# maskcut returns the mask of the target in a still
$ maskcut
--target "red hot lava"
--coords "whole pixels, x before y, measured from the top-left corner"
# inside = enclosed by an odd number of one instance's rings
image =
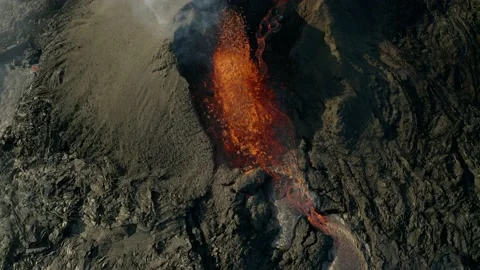
[[[308,218],[311,224],[327,232],[326,219],[315,210],[314,195],[309,191],[302,172],[298,168],[295,146],[294,127],[288,116],[279,109],[274,92],[268,87],[265,76],[249,54],[251,50],[245,28],[244,18],[235,11],[225,11],[221,20],[218,44],[213,56],[213,70],[211,79],[213,84],[213,96],[205,100],[210,114],[215,120],[221,131],[220,136],[226,153],[229,157],[232,166],[242,168],[261,168],[272,176],[276,190],[280,193],[282,197],[287,198],[291,206]]]

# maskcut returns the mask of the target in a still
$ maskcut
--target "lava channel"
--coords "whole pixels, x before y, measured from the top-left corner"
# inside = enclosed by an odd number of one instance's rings
[[[234,167],[243,168],[260,168],[272,176],[275,189],[277,194],[288,201],[288,205],[303,215],[307,217],[311,224],[327,233],[326,219],[315,210],[315,196],[309,189],[302,173],[298,167],[295,145],[295,138],[294,127],[288,116],[279,109],[274,92],[269,88],[264,74],[250,56],[251,50],[245,28],[244,18],[235,11],[225,11],[221,21],[217,47],[213,56],[212,86],[214,95],[206,100],[208,110],[219,126],[220,134],[224,150],[230,160],[230,164]]]
[[[263,51],[265,39],[277,26],[267,26],[268,30],[256,35],[260,50],[256,51],[258,65],[251,56],[251,49],[246,31],[244,18],[237,12],[229,10],[223,13],[220,21],[217,45],[213,55],[213,66],[209,83],[212,93],[203,100],[207,110],[208,118],[213,119],[212,128],[222,143],[224,152],[228,158],[230,166],[248,171],[259,167],[272,177],[275,194],[275,205],[277,209],[277,218],[280,224],[281,232],[276,242],[277,247],[284,249],[290,247],[294,227],[299,216],[305,216],[311,224],[333,238],[335,258],[330,267],[346,266],[343,262],[347,261],[357,269],[366,269],[366,263],[355,236],[333,216],[324,217],[316,209],[316,195],[309,188],[303,173],[298,166],[294,127],[288,116],[280,108],[274,93],[267,83],[266,66],[261,58]],[[262,23],[272,22],[272,12],[269,12]],[[279,0],[277,7],[283,8],[287,0]]]

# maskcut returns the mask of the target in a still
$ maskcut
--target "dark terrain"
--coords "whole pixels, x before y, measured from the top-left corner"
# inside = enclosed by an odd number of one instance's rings
[[[270,247],[279,232],[266,184],[216,160],[215,141],[207,135],[195,104],[195,67],[185,55],[195,53],[199,60],[208,51],[209,39],[192,39],[188,37],[208,37],[209,32],[194,23],[206,16],[215,22],[215,1],[171,1],[167,20],[177,18],[175,25],[156,25],[155,11],[123,1],[77,0],[62,1],[0,0],[0,88],[5,80],[5,64],[13,62],[13,68],[28,70],[39,61],[40,73],[32,79],[31,87],[20,84],[18,91],[25,91],[17,105],[14,119],[0,135],[0,262],[2,269],[322,269],[333,241],[300,218],[291,248],[283,252]],[[371,269],[479,269],[480,256],[480,2],[471,0],[305,0],[287,9],[283,27],[269,39],[265,59],[270,68],[272,81],[286,85],[282,100],[297,129],[299,147],[305,154],[305,169],[309,182],[320,198],[319,211],[341,217],[363,244],[363,250]],[[252,28],[268,9],[257,7],[256,1],[241,1]],[[192,21],[178,19],[177,15],[191,14]]]

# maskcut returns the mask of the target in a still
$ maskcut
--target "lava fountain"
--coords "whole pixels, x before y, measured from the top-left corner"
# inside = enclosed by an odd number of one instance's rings
[[[315,210],[314,195],[309,189],[297,162],[294,127],[288,116],[280,110],[274,92],[269,88],[264,74],[252,59],[250,55],[251,50],[246,32],[243,17],[234,11],[225,11],[221,21],[217,47],[213,56],[212,86],[214,95],[206,100],[208,110],[220,127],[220,135],[225,152],[229,158],[232,166],[242,168],[260,168],[272,176],[275,188],[282,198],[287,198],[290,206],[303,215],[307,217],[311,224],[327,233],[326,219]]]
[[[366,264],[357,240],[339,220],[331,216],[325,217],[316,210],[316,194],[310,190],[304,174],[298,166],[294,127],[288,116],[281,110],[274,92],[268,85],[266,65],[261,58],[267,36],[279,26],[275,26],[274,13],[269,12],[261,23],[268,24],[273,21],[273,25],[267,26],[267,31],[263,31],[261,26],[256,35],[259,45],[255,54],[258,64],[252,57],[244,19],[237,11],[224,11],[219,26],[218,40],[213,54],[211,74],[205,86],[209,85],[213,93],[203,99],[207,111],[207,115],[212,121],[213,127],[222,143],[224,151],[232,167],[246,169],[260,168],[271,176],[275,192],[276,205],[279,212],[277,217],[283,232],[279,240],[283,248],[290,246],[290,236],[296,222],[295,216],[304,215],[310,223],[332,237],[334,241],[334,250],[335,258],[330,267],[337,269],[366,269]],[[278,1],[277,6],[283,7],[286,1]]]

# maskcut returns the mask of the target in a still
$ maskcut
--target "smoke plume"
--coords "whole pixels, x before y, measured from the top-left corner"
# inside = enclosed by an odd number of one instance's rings
[[[127,5],[131,10],[133,18],[138,22],[149,28],[152,34],[171,35],[179,28],[187,24],[194,23],[196,27],[205,29],[214,24],[218,20],[219,9],[225,1],[217,0],[144,0],[140,1],[134,0],[105,0],[101,8],[107,11],[113,8],[117,5]]]

